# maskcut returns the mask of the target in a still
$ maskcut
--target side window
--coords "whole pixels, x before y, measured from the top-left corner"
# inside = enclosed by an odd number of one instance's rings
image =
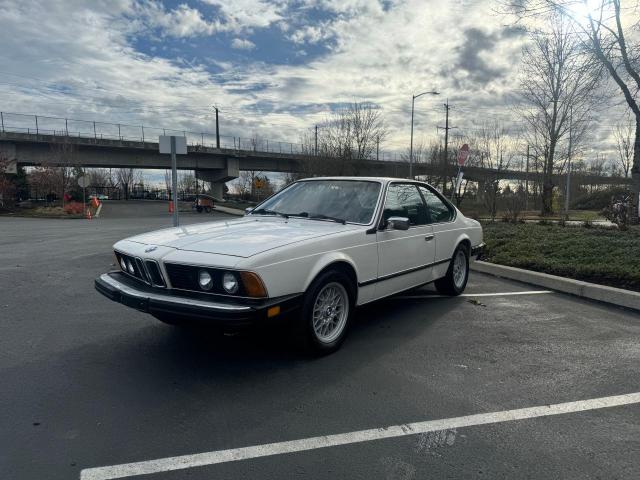
[[[419,186],[420,191],[425,198],[431,221],[430,223],[438,223],[450,221],[453,217],[453,210],[446,204],[433,192],[425,187]]]
[[[410,225],[424,225],[428,223],[428,217],[426,207],[415,185],[411,184],[391,184],[388,188],[385,201],[384,212],[384,221],[393,216],[409,218]]]

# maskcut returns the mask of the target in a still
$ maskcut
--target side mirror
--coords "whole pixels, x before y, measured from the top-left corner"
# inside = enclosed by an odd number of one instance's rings
[[[248,207],[244,209],[245,215],[247,215],[251,213],[254,209],[253,207]]]
[[[409,219],[405,217],[390,217],[387,221],[387,227],[394,230],[408,230],[410,223]]]

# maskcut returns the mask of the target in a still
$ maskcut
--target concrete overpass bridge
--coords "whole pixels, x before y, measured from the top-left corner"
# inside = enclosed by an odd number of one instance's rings
[[[6,121],[8,115],[3,113],[0,117],[0,155],[12,161],[16,165],[33,166],[42,165],[60,166],[72,164],[88,167],[111,168],[166,169],[171,168],[169,155],[159,154],[157,136],[163,134],[187,136],[188,154],[178,156],[178,168],[197,171],[199,178],[211,182],[214,195],[221,197],[224,183],[238,177],[240,170],[253,170],[271,172],[309,172],[315,163],[330,161],[308,153],[311,149],[299,144],[232,137],[223,137],[219,148],[208,142],[212,140],[211,134],[197,133],[139,126],[85,122],[82,130],[74,124],[80,121],[49,117],[25,116],[34,122],[17,126]],[[346,172],[370,176],[408,177],[408,164],[385,153],[382,160],[365,160],[344,162]],[[535,174],[516,170],[497,171],[492,169],[465,166],[465,178],[482,184],[496,177],[507,180],[535,180]],[[576,179],[586,184],[628,184],[630,180],[619,177],[607,177],[588,175],[576,175]],[[414,175],[442,175],[441,165],[419,163],[414,165]],[[448,166],[447,176],[454,176],[457,170],[455,166]],[[131,128],[136,128],[135,133],[131,136]]]

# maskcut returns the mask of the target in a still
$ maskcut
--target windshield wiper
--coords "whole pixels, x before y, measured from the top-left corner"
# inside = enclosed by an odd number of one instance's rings
[[[288,215],[277,211],[268,209],[261,208],[251,212],[251,214],[264,215],[277,215],[282,216],[288,219]]]
[[[330,216],[329,216],[322,214],[317,214],[307,217],[310,219],[329,220],[333,221],[337,223],[346,224],[346,220],[341,218]]]
[[[276,215],[281,216],[287,219],[290,217],[307,217],[310,215],[306,212],[294,213],[288,213],[278,212],[274,210],[261,208],[251,212],[252,214],[265,215]]]

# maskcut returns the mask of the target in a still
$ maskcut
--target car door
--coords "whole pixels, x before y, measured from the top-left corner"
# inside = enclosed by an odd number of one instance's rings
[[[394,182],[388,186],[383,207],[383,216],[381,222],[382,229],[377,232],[378,254],[378,278],[375,296],[379,298],[431,281],[432,277],[431,266],[434,260],[435,252],[435,245],[432,228],[429,224],[429,219],[426,205],[415,184],[409,183]],[[405,217],[409,219],[409,230],[397,230],[386,227],[387,221],[390,217]]]
[[[433,228],[435,253],[435,262],[440,264],[435,266],[434,271],[435,279],[445,274],[448,267],[448,262],[451,258],[455,247],[459,232],[455,224],[455,208],[447,201],[435,190],[422,185],[417,187],[426,201],[430,224]]]

